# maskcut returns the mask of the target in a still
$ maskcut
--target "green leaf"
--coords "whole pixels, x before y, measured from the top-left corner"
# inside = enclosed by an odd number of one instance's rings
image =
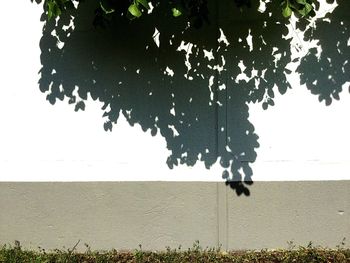
[[[305,5],[307,3],[306,0],[296,0],[297,3]]]
[[[172,8],[172,13],[174,17],[177,17],[182,15],[182,13],[179,9],[175,8]]]
[[[304,8],[305,10],[306,15],[310,13],[313,9],[312,5],[311,5],[307,3],[306,3]]]
[[[53,10],[52,6],[52,2],[48,2],[47,4],[48,8],[48,20],[51,20],[53,16],[53,11],[51,10]]]
[[[284,7],[282,11],[283,16],[287,18],[291,16],[292,12],[292,9],[288,6],[290,5],[286,5],[285,9]]]
[[[149,4],[147,0],[137,0],[137,2],[147,9],[149,10],[150,8]]]
[[[50,20],[55,17],[59,16],[61,14],[61,10],[55,0],[52,0],[47,2],[48,16],[48,20]]]
[[[142,14],[137,5],[135,4],[131,4],[128,9],[128,10],[132,16],[133,15],[135,17],[140,17]]]
[[[299,14],[303,16],[307,16],[313,9],[312,5],[311,5],[307,3],[308,4],[305,4],[304,8],[300,10],[298,10]]]

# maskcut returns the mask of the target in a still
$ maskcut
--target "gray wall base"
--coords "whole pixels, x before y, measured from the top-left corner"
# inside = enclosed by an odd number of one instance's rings
[[[191,247],[194,241],[199,240],[202,246],[216,247],[220,246],[224,249],[238,249],[287,248],[289,240],[298,245],[306,245],[311,241],[316,245],[335,247],[344,239],[348,248],[350,240],[350,181],[324,181],[320,182],[255,182],[251,188],[251,196],[238,196],[223,183],[205,182],[115,182],[97,183],[93,182],[75,183],[0,183],[0,244],[13,244],[16,239],[25,247],[35,249],[41,247],[46,249],[63,248],[71,248],[80,240],[78,250],[85,251],[84,243],[89,244],[93,250],[110,249],[137,249],[140,243],[145,250],[163,250],[168,246],[175,248],[180,245],[184,248]]]

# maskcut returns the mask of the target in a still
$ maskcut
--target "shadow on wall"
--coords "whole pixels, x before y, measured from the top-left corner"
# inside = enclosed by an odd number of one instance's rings
[[[138,122],[144,131],[151,130],[152,135],[159,133],[165,138],[171,154],[167,161],[169,168],[181,164],[192,166],[198,161],[203,162],[208,169],[218,161],[223,168],[223,179],[239,195],[249,195],[253,172],[250,166],[256,159],[255,149],[259,146],[258,137],[248,119],[249,115],[248,103],[261,102],[263,109],[274,105],[274,92],[284,94],[292,86],[287,82],[288,66],[291,62],[290,39],[283,38],[288,32],[287,26],[272,18],[280,16],[280,10],[272,8],[273,3],[266,3],[268,12],[260,13],[257,6],[253,6],[242,13],[235,7],[233,1],[211,1],[209,5],[209,23],[198,29],[189,27],[185,17],[173,18],[169,11],[168,1],[157,1],[158,7],[150,14],[129,22],[125,17],[115,17],[105,29],[92,27],[92,19],[97,1],[84,1],[77,9],[69,11],[59,18],[55,28],[55,21],[51,20],[44,25],[43,34],[40,44],[42,65],[40,83],[40,90],[47,94],[47,99],[53,104],[59,99],[69,98],[69,103],[75,104],[75,110],[84,110],[88,93],[94,99],[104,103],[105,130],[110,131],[117,122],[120,114],[124,115],[131,126]],[[332,97],[337,98],[342,86],[349,78],[348,23],[345,19],[334,24],[323,21],[317,22],[317,29],[306,29],[306,38],[317,38],[323,50],[320,54],[312,50],[302,60],[298,69],[301,73],[301,79],[311,91],[329,104]],[[340,6],[336,10],[343,11]]]
[[[325,102],[326,105],[330,105],[334,99],[339,100],[339,94],[344,88],[350,90],[350,37],[350,18],[349,20],[350,5],[350,1],[339,1],[338,6],[333,13],[326,15],[324,19],[317,20],[314,27],[307,27],[304,20],[298,23],[298,27],[305,32],[304,37],[306,41],[310,41],[314,39],[318,40],[318,48],[313,48],[309,50],[308,54],[301,59],[301,63],[297,70],[301,75],[301,84],[305,84],[312,94],[318,95],[319,102]],[[328,0],[328,2],[334,2],[334,0]]]

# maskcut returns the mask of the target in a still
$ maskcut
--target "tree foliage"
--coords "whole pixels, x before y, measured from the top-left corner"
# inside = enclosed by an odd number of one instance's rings
[[[96,9],[95,14],[94,24],[104,26],[114,15],[122,15],[132,20],[150,12],[153,7],[151,1],[147,0],[99,0],[99,7]],[[194,27],[199,27],[203,25],[203,22],[208,22],[208,0],[169,0],[170,7],[169,11],[174,17],[178,17],[184,15],[188,18]],[[314,10],[317,5],[317,0],[280,0],[275,2],[281,6],[281,12],[284,17],[288,18],[293,14],[299,17],[315,16],[315,11]],[[45,0],[44,4],[46,9],[47,18],[50,19],[60,16],[65,10],[77,8],[76,7],[85,0]],[[251,1],[259,1],[257,0],[233,0],[237,8],[251,7]]]

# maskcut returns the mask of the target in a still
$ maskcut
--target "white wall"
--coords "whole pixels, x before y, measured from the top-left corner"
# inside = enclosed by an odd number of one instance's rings
[[[84,250],[83,244],[88,243],[94,249],[124,248],[135,249],[141,243],[145,249],[164,249],[167,245],[189,247],[197,239],[205,246],[222,246],[226,249],[287,247],[287,241],[294,241],[296,245],[306,245],[310,240],[319,245],[335,247],[350,233],[349,217],[350,183],[349,66],[349,2],[343,0],[337,9],[324,3],[320,14],[334,11],[329,20],[319,20],[311,24],[317,27],[306,31],[305,37],[313,40],[307,43],[295,21],[288,28],[268,17],[268,13],[258,14],[253,9],[240,13],[221,5],[211,13],[213,24],[197,31],[187,31],[179,37],[179,26],[166,16],[158,25],[160,49],[153,40],[154,22],[152,15],[130,23],[130,31],[123,31],[123,27],[93,30],[89,16],[94,6],[83,5],[75,22],[75,31],[68,36],[62,31],[53,32],[52,24],[43,29],[44,23],[40,21],[42,7],[27,1],[5,1],[2,10],[17,10],[3,13],[0,17],[2,36],[0,47],[1,94],[0,100],[0,210],[0,245],[18,240],[26,247],[67,248],[81,240],[79,250]],[[252,179],[254,184],[230,183],[234,191],[223,183],[224,170],[233,179]],[[169,32],[176,32],[172,42],[179,45],[182,38],[194,44],[191,48],[183,44],[178,52],[167,40]],[[266,101],[273,101],[275,105],[263,110]],[[109,120],[114,120],[112,132],[107,131]],[[86,105],[84,110],[74,111],[82,102]],[[286,75],[285,66],[296,71]],[[215,57],[204,57],[204,49]],[[257,82],[248,78],[252,70]],[[57,36],[65,43],[56,46]],[[290,41],[282,39],[282,35],[294,38]],[[156,182],[152,181],[196,181],[192,182]],[[318,59],[312,56],[316,46]],[[110,104],[106,109],[101,109],[104,103]],[[79,181],[109,181],[104,183]],[[46,98],[57,101],[52,105]],[[217,36],[218,26],[223,32]],[[277,15],[276,20],[285,21]]]
[[[105,132],[102,125],[106,119],[102,119],[101,103],[88,98],[84,111],[74,112],[73,107],[67,103],[67,98],[52,105],[46,101],[45,96],[38,88],[39,72],[41,66],[40,57],[41,51],[39,45],[43,23],[40,19],[42,7],[35,4],[14,2],[4,3],[6,10],[16,10],[20,19],[14,18],[10,11],[0,18],[4,37],[1,41],[1,49],[2,94],[0,100],[1,123],[0,178],[4,181],[88,181],[92,180],[125,181],[151,180],[178,181],[221,181],[222,168],[218,160],[209,170],[199,160],[194,167],[180,165],[171,170],[165,162],[173,149],[167,149],[167,143],[164,137],[158,132],[156,136],[151,136],[150,131],[144,132],[138,123],[132,128],[121,114],[112,132]],[[310,93],[304,85],[300,85],[298,74],[292,73],[288,78],[292,87],[286,94],[280,95],[275,87],[275,106],[263,110],[260,103],[249,103],[249,121],[253,126],[258,139],[259,146],[254,148],[257,154],[256,161],[251,164],[254,181],[289,180],[329,180],[350,179],[350,149],[348,113],[350,109],[350,98],[348,90],[349,74],[345,71],[344,76],[348,81],[340,95],[340,101],[333,100],[329,107],[318,101],[318,97]],[[302,41],[302,32],[294,31],[292,27],[290,35],[294,37],[291,47],[294,56],[306,54],[312,45]],[[335,17],[334,24],[344,19]],[[334,6],[325,6],[325,10],[332,10]],[[298,53],[294,47],[302,45]],[[230,23],[230,17],[223,22]],[[320,37],[329,38],[326,33]]]

